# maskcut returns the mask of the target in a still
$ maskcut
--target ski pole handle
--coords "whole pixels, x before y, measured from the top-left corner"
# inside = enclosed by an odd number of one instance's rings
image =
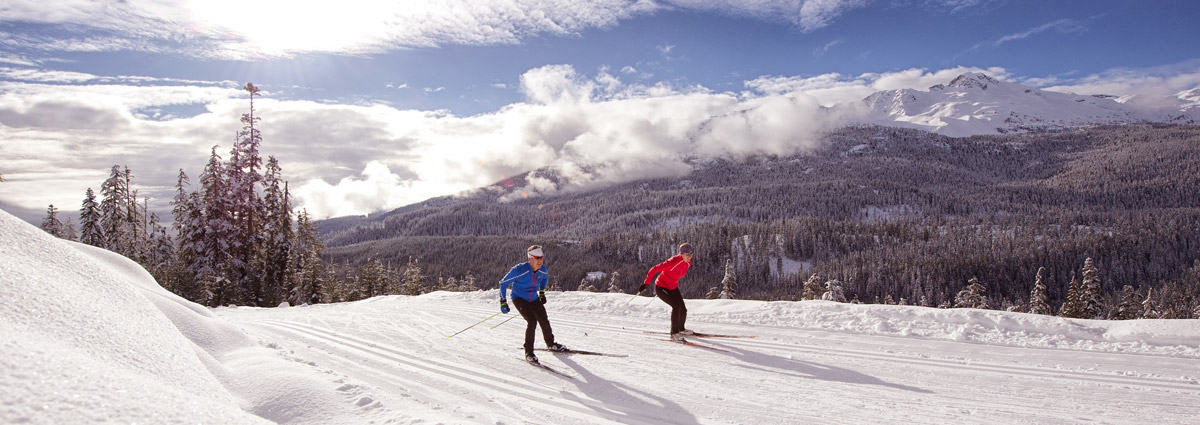
[[[494,329],[515,318],[519,316],[515,315],[511,317],[496,325],[489,328],[490,329]]]
[[[468,327],[453,334],[448,336],[447,338],[451,338],[455,336],[488,320],[500,314],[501,313],[497,312],[478,322],[469,326]]]

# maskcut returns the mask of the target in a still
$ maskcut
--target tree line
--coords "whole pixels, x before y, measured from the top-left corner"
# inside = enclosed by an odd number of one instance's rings
[[[356,300],[389,293],[421,293],[426,283],[416,259],[407,264],[399,284],[393,282],[396,270],[371,260],[351,269],[342,269],[324,259],[324,243],[318,238],[316,224],[304,209],[296,213],[279,162],[272,156],[264,162],[259,152],[262,140],[253,103],[260,90],[249,82],[244,88],[250,94],[250,112],[243,115],[241,128],[226,159],[220,156],[215,145],[194,190],[187,172],[179,170],[172,210],[174,221],[169,230],[154,213],[147,213],[146,203],[133,188],[133,173],[128,167],[114,166],[109,178],[102,184],[99,199],[90,187],[81,205],[78,232],[72,220],[60,221],[57,207],[50,205],[41,228],[56,236],[111,250],[142,264],[164,287],[189,300],[209,306],[233,305],[276,306],[284,302],[292,305]]]
[[[723,280],[726,263],[734,267],[739,297],[764,300],[803,299],[803,285],[813,272],[837,282],[848,301],[925,303],[954,306],[958,293],[976,277],[990,308],[1027,309],[1037,270],[1045,268],[1043,278],[1052,312],[1058,314],[1069,297],[1071,276],[1091,257],[1100,279],[1099,295],[1106,317],[1119,306],[1127,285],[1142,299],[1158,300],[1164,318],[1194,316],[1200,284],[1191,271],[1200,250],[1200,131],[1197,127],[1140,125],[953,139],[919,131],[867,126],[844,129],[829,135],[821,150],[803,155],[698,162],[687,178],[642,180],[591,192],[568,192],[534,199],[498,202],[507,189],[499,185],[462,197],[436,199],[365,218],[342,218],[321,222],[330,258],[353,263],[357,257],[380,256],[397,261],[417,255],[435,277],[469,271],[482,279],[497,277],[517,260],[520,248],[535,243],[546,245],[552,279],[569,288],[593,271],[617,272],[625,292],[633,292],[650,266],[670,256],[674,245],[687,241],[699,248],[684,291],[687,297],[703,297]],[[533,175],[550,179],[554,174],[537,170]]]

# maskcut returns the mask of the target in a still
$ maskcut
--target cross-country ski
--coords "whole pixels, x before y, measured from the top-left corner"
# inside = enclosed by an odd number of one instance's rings
[[[757,338],[757,335],[738,335],[718,334],[695,332],[690,333],[682,333],[683,337],[710,338]],[[651,331],[643,331],[647,334],[664,335],[671,335],[667,332]]]
[[[610,357],[628,357],[628,354],[618,354],[574,349],[556,350],[552,350],[545,348],[535,348],[535,351],[542,351],[560,354],[573,354],[586,355]]]

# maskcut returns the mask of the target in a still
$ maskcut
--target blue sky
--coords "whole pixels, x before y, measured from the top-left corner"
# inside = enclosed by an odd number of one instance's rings
[[[9,0],[0,9],[0,175],[0,206],[23,217],[40,217],[49,202],[74,211],[87,187],[97,188],[112,164],[130,164],[148,196],[165,201],[180,167],[195,178],[215,143],[225,152],[247,104],[240,87],[250,81],[263,89],[264,152],[279,157],[302,205],[320,217],[368,213],[487,184],[542,165],[575,172],[582,188],[644,177],[682,175],[679,153],[722,155],[802,152],[824,125],[813,115],[820,107],[855,101],[881,89],[925,88],[971,70],[1039,88],[1083,94],[1168,94],[1200,86],[1200,32],[1195,29],[1200,3],[1189,1],[831,0],[513,1],[299,2],[265,1],[109,2]],[[794,123],[727,128],[698,147],[687,143],[707,118],[759,104],[781,105],[780,116],[797,117]]]

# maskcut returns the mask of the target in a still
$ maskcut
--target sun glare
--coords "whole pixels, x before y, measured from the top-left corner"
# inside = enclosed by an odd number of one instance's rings
[[[323,52],[353,50],[369,46],[380,39],[384,19],[388,16],[387,2],[356,1],[322,2],[299,2],[283,0],[192,0],[186,4],[193,15],[216,31],[229,32],[245,40],[250,46],[265,53]]]

